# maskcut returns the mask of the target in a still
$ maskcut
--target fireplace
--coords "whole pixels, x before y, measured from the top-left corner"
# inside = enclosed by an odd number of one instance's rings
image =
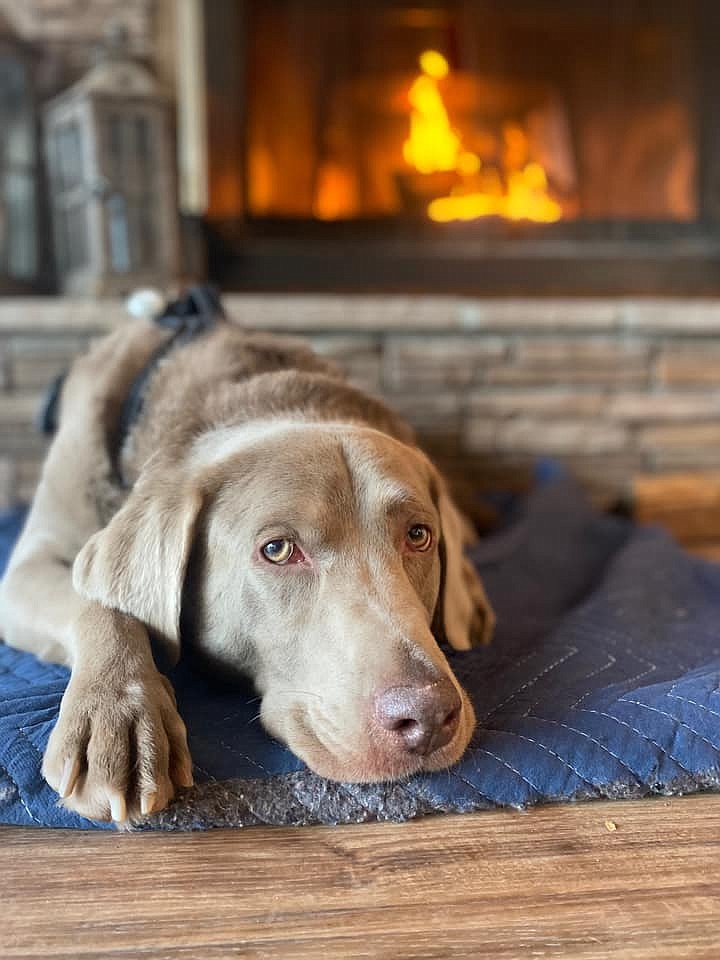
[[[447,290],[480,293],[708,293],[720,290],[720,66],[713,44],[720,33],[720,10],[714,0],[610,0],[582,3],[571,0],[450,0],[446,2],[387,2],[339,0],[205,0],[207,84],[209,207],[206,223],[211,278],[229,289],[298,289]]]

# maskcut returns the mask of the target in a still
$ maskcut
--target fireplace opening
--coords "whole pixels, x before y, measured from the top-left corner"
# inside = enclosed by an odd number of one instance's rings
[[[720,123],[713,108],[720,86],[711,40],[720,18],[707,0],[643,0],[579,4],[571,0],[354,3],[344,0],[249,0],[243,4],[207,2],[211,268],[217,279],[234,287],[408,287],[501,292],[707,292],[720,287]]]

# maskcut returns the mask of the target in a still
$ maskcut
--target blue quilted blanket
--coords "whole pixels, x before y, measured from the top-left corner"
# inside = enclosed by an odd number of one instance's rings
[[[449,657],[475,704],[480,725],[464,759],[449,772],[420,776],[395,785],[338,785],[311,774],[288,750],[264,734],[257,721],[257,702],[251,690],[215,689],[181,665],[173,678],[188,730],[198,784],[148,823],[151,828],[183,829],[225,825],[359,821],[373,818],[400,819],[438,811],[468,811],[497,806],[520,807],[545,801],[687,792],[720,786],[720,567],[685,554],[663,532],[595,512],[569,480],[559,479],[541,486],[520,504],[505,530],[482,541],[473,554],[499,618],[493,646]],[[68,672],[0,645],[0,822],[73,827],[94,826],[61,808],[40,775],[41,756],[58,711]],[[0,522],[0,562],[9,549],[22,518],[15,516]]]

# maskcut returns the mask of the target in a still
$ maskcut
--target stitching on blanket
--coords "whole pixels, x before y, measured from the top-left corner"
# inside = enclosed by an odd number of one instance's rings
[[[715,717],[720,718],[720,713],[711,709],[705,705],[691,699],[677,695],[671,692],[668,692],[667,697],[681,702],[689,704],[702,710]],[[715,690],[710,693],[718,693],[719,691]]]
[[[543,717],[537,717],[533,716],[529,719],[533,719],[546,723],[557,725],[569,731],[587,739],[594,744],[601,750],[605,752],[612,757],[637,780],[639,784],[642,782],[637,773],[609,748],[585,732],[572,727],[564,722]]]
[[[230,744],[226,743],[223,739],[218,742],[225,749],[249,762],[251,764],[259,769],[269,777],[274,776],[263,764],[239,750]]]
[[[42,762],[43,756],[42,752],[38,749],[34,743],[28,737],[24,727],[17,727],[17,732],[21,735],[23,739],[30,747],[33,752],[40,762]]]
[[[578,649],[575,647],[566,648],[566,654],[550,664],[534,677],[521,685],[512,693],[488,712],[481,716],[480,721],[484,721],[491,717],[506,705],[511,702],[524,690],[532,686],[543,677],[548,674],[578,653]]]
[[[18,726],[17,731],[35,754],[38,759],[41,770],[42,765],[43,755],[42,753],[29,738],[26,733],[24,728]],[[22,797],[19,785],[18,788],[23,806],[32,818],[36,822],[42,825],[42,821],[38,820],[32,813]]]
[[[49,722],[57,720],[57,710],[54,708],[46,708],[52,711],[53,716],[45,719],[39,719],[31,723],[26,723],[20,728],[24,733],[31,729],[45,725]]]
[[[25,800],[20,786],[16,780],[9,771],[4,767],[0,767],[17,791],[17,798],[25,811],[32,821],[42,826],[43,825],[42,821],[35,816]]]
[[[481,798],[492,806],[497,807],[498,805],[497,800],[481,790],[480,790],[478,786],[458,772],[449,772],[449,778],[451,777],[456,778],[468,786]]]
[[[475,749],[493,758],[519,777],[524,782],[538,795],[542,797],[542,791],[510,763],[485,748],[479,747]]]
[[[13,677],[13,679],[18,680],[24,683],[29,686],[33,686],[35,681],[29,680],[16,672],[16,671],[9,668],[3,665],[0,665],[0,673]]]
[[[640,680],[657,670],[657,665],[631,652],[629,648],[626,648],[622,651],[633,660],[646,664],[648,668],[633,676],[622,680],[622,684],[635,684]],[[597,691],[592,690],[588,690],[577,700],[571,705],[570,709],[578,708],[578,704],[582,703],[586,698]],[[603,647],[603,651],[608,656],[612,658],[613,662],[617,662],[619,658],[614,657],[607,649]],[[583,679],[587,680],[603,671],[600,670],[587,676]],[[606,667],[601,668],[606,670]]]
[[[657,671],[657,664],[641,656],[627,645],[628,639],[625,632],[618,632],[610,629],[604,631],[603,639],[615,644],[615,650],[622,644],[621,651],[625,656],[647,668],[632,676],[625,678],[623,682],[630,683],[635,683],[649,675]],[[592,640],[592,630],[585,630],[588,639]],[[602,648],[608,652],[605,647]]]
[[[664,755],[668,757],[679,766],[681,770],[689,776],[693,777],[696,775],[690,770],[676,757],[672,753],[651,737],[644,733],[638,728],[627,722],[610,714],[589,708],[578,708],[583,712],[591,713],[606,718],[626,727],[635,733],[647,742],[654,746]]]
[[[493,732],[503,734],[521,739],[534,744],[555,758],[564,766],[570,770],[585,784],[594,790],[598,789],[597,785],[593,782],[587,779],[575,766],[547,745],[527,735],[521,734],[517,732],[498,728],[488,728]]]
[[[193,770],[198,770],[208,778],[208,782],[218,782],[218,778],[213,775],[207,770],[198,764],[193,760]]]
[[[587,681],[594,677],[599,676],[604,670],[608,670],[616,664],[618,659],[606,650],[602,650],[610,658],[610,662],[603,664],[603,666],[582,678]],[[598,691],[589,688],[569,706],[569,710],[580,710],[579,704]]]
[[[712,673],[714,686],[708,693],[709,696],[720,695],[720,671],[716,665]],[[687,681],[687,677],[683,676],[677,678],[671,683],[668,696],[683,699],[675,694],[676,688],[681,684],[685,684]],[[709,668],[708,664],[705,669]]]
[[[603,672],[613,667],[617,662],[617,658],[602,647],[603,652],[610,659],[605,663],[596,669],[582,678],[585,683]],[[575,709],[575,707],[593,693],[592,689],[588,689],[572,704],[570,709]]]
[[[524,718],[531,716],[534,709],[543,700],[543,692],[536,696],[535,699],[530,703],[521,715]],[[612,663],[606,664],[582,678],[586,681],[597,674],[610,667]],[[613,661],[615,660],[608,651],[603,648],[598,649]],[[584,651],[577,647],[577,654],[582,657]],[[582,695],[581,700],[593,691],[588,691]]]
[[[623,682],[629,684],[636,684],[657,671],[657,664],[641,657],[637,654],[631,651],[627,646],[624,650],[625,655],[642,664],[647,664],[647,669],[624,680]]]
[[[714,743],[684,722],[671,714],[637,700],[630,700],[623,697],[617,702],[620,702],[637,705],[666,717],[674,723],[688,730],[694,736],[704,742],[715,751],[720,751],[720,745]]]

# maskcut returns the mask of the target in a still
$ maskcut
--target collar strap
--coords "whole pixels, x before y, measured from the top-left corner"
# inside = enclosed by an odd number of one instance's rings
[[[122,406],[115,433],[109,449],[114,478],[121,486],[125,486],[120,462],[122,451],[129,434],[141,415],[150,381],[160,362],[174,349],[185,345],[211,329],[220,321],[225,319],[224,311],[217,291],[212,287],[200,285],[189,289],[185,296],[168,304],[163,312],[153,319],[155,323],[172,331],[171,335],[157,347],[131,385]]]

